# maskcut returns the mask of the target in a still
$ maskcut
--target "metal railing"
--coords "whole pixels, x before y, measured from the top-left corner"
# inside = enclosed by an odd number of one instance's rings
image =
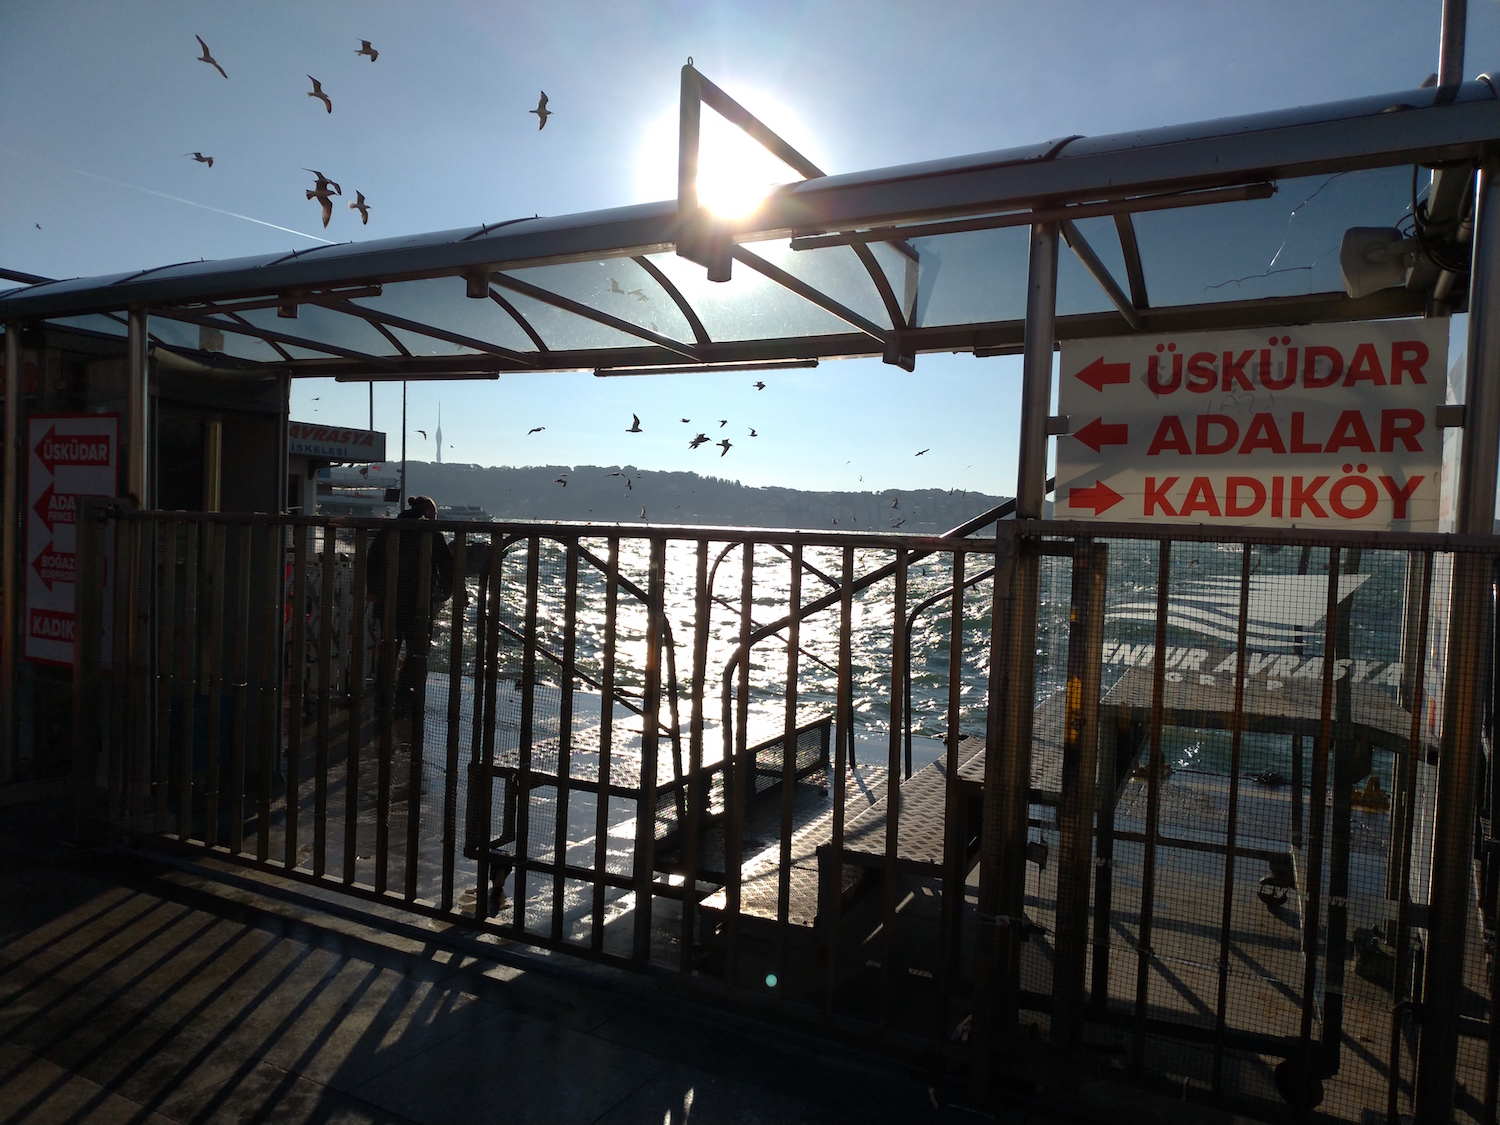
[[[978,1105],[1002,1076],[1056,1086],[1084,1070],[1265,1116],[1284,1103],[1345,1119],[1410,1112],[1416,1049],[1446,1014],[1422,1009],[1428,935],[1445,924],[1474,929],[1459,971],[1466,1007],[1454,1015],[1459,1113],[1483,1120],[1496,1101],[1485,941],[1495,928],[1494,880],[1486,875],[1469,918],[1431,916],[1439,753],[1489,692],[1496,543],[1488,539],[1219,531],[1001,520],[987,539],[554,524],[409,524],[406,557],[389,521],[124,512],[83,504],[79,517],[75,750],[81,831],[173,840],[290,878],[577,956],[693,976],[714,996],[786,1010],[968,1075]],[[908,719],[919,705],[945,733],[935,761],[913,769]],[[738,599],[714,591],[717,567],[740,551]],[[785,641],[774,659],[755,647],[774,634]],[[919,634],[914,622],[942,606],[942,620]],[[805,575],[828,590],[803,601]]]

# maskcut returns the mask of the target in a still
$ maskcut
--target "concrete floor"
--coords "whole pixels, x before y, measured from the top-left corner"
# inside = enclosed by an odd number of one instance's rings
[[[0,809],[0,1119],[9,1122],[679,1122],[968,1121],[957,1081],[909,1071],[887,1059],[683,1000],[650,979],[493,944],[464,934],[280,885],[249,872],[115,848],[74,850],[61,843],[67,824],[34,806]],[[998,1119],[1016,1122],[1054,1120],[1008,1104]]]

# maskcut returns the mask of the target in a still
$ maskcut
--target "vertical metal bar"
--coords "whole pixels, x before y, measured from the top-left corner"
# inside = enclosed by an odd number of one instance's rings
[[[211,522],[203,526],[205,562],[203,578],[205,599],[204,649],[200,661],[207,685],[205,756],[205,790],[204,797],[205,825],[204,842],[210,848],[219,846],[220,796],[220,753],[223,686],[223,639],[225,548],[226,527]]]
[[[969,1096],[971,1104],[986,1104],[993,1094],[995,1062],[999,1041],[1014,1031],[1016,995],[1011,978],[1017,936],[1005,911],[1010,872],[1003,870],[1009,850],[1004,836],[1014,802],[1007,785],[1014,771],[1010,730],[1014,698],[1012,687],[1016,657],[1014,638],[1017,576],[1015,521],[996,521],[995,566],[992,595],[986,733],[986,755],[982,794],[982,824],[987,826],[981,835],[975,968],[975,1005],[971,1027]]]
[[[791,549],[788,602],[789,620],[787,631],[786,677],[784,687],[784,717],[781,747],[781,774],[777,911],[776,971],[778,982],[786,980],[787,935],[790,924],[790,882],[791,878],[794,793],[796,770],[798,660],[800,639],[802,546],[796,543]],[[904,618],[898,617],[898,629],[894,644],[900,644],[899,622]]]
[[[634,865],[635,902],[632,959],[640,963],[649,962],[650,954],[654,877],[654,863],[657,811],[657,762],[659,746],[661,690],[661,649],[665,639],[665,538],[653,535],[650,542],[647,600],[647,622],[642,714],[641,759]]]
[[[408,622],[406,640],[407,651],[402,671],[412,691],[409,716],[407,808],[404,866],[404,896],[407,902],[416,900],[420,862],[421,804],[425,743],[428,655],[431,642],[433,565],[434,539],[440,532],[423,530],[419,535],[413,618]]]
[[[1335,650],[1325,658],[1334,662],[1335,707],[1332,744],[1333,760],[1332,807],[1333,821],[1329,835],[1328,911],[1326,929],[1322,1035],[1323,1073],[1333,1074],[1338,1072],[1343,1034],[1344,987],[1346,972],[1352,805],[1353,785],[1361,773],[1352,720],[1351,678],[1338,673],[1339,660],[1350,656],[1351,596],[1340,600],[1335,630]],[[1344,564],[1350,574],[1358,574],[1361,552],[1357,547],[1349,549]]]
[[[613,712],[615,687],[619,575],[618,570],[619,536],[610,536],[607,542],[606,592],[601,690],[601,710],[599,736],[598,798],[596,806],[594,870],[590,947],[596,952],[603,951],[606,892],[605,876],[608,866],[608,819],[612,781]]]
[[[1438,80],[1439,87],[1463,82],[1467,13],[1467,0],[1442,0]]]
[[[74,648],[72,672],[72,757],[74,812],[73,840],[80,845],[88,843],[97,811],[100,685],[102,606],[100,565],[103,515],[99,501],[83,497],[77,505],[75,552],[76,579]]]
[[[325,874],[328,838],[328,777],[331,741],[333,682],[332,658],[333,648],[333,606],[337,565],[337,530],[325,523],[321,529],[323,540],[319,613],[318,658],[318,708],[316,722],[314,797],[314,838],[312,862],[314,876],[320,878]]]
[[[697,184],[701,109],[701,85],[698,73],[689,61],[681,70],[679,119],[678,188],[678,214],[681,221],[685,222],[693,218],[698,210]]]
[[[1400,1125],[1399,1098],[1402,1074],[1401,1059],[1401,1036],[1403,1016],[1409,1009],[1408,951],[1410,942],[1411,896],[1410,892],[1412,851],[1414,843],[1415,797],[1419,763],[1423,755],[1421,735],[1425,683],[1423,654],[1427,649],[1434,555],[1429,550],[1421,557],[1417,611],[1418,623],[1413,647],[1414,657],[1408,661],[1411,689],[1409,698],[1411,718],[1409,742],[1406,751],[1405,801],[1398,839],[1396,894],[1398,907],[1388,1065],[1388,1123]],[[1414,557],[1409,565],[1409,574],[1418,570]]]
[[[573,702],[575,682],[577,600],[579,545],[576,539],[566,541],[563,639],[559,715],[559,733],[555,827],[551,933],[555,941],[562,941],[566,884],[564,868],[567,862],[571,769]]]
[[[1212,1089],[1222,1094],[1223,1080],[1224,1042],[1226,1023],[1229,947],[1231,939],[1237,840],[1237,827],[1247,640],[1252,547],[1248,542],[1243,546],[1235,669],[1235,700],[1231,732],[1231,756],[1219,952]]]
[[[0,537],[0,620],[4,635],[0,637],[0,729],[0,784],[12,782],[19,778],[20,749],[18,736],[17,685],[20,616],[19,575],[17,567],[21,507],[20,486],[20,411],[23,383],[20,323],[10,322],[5,327],[3,470],[3,533]]]
[[[127,746],[129,725],[128,713],[133,701],[129,683],[130,608],[135,572],[133,547],[136,526],[118,519],[117,509],[109,515],[105,542],[109,542],[108,528],[113,530],[113,560],[105,563],[114,573],[107,579],[113,583],[111,666],[109,681],[109,735],[106,772],[108,787],[107,819],[112,823],[118,822],[127,804],[128,766]]]
[[[170,788],[171,784],[170,757],[172,702],[175,695],[176,681],[174,654],[174,626],[176,619],[177,536],[179,521],[173,517],[161,521],[162,536],[161,591],[157,621],[158,631],[156,729],[154,831],[158,834],[167,833]]]
[[[285,557],[283,529],[278,520],[262,524],[263,576],[260,606],[263,625],[261,663],[258,690],[260,709],[260,730],[257,825],[257,860],[264,863],[269,859],[273,779],[276,769],[276,755],[280,732],[279,709],[283,656],[280,639],[285,605]]]
[[[232,692],[232,728],[230,754],[229,848],[234,855],[243,851],[243,834],[245,813],[246,749],[246,728],[248,721],[248,679],[249,637],[253,619],[250,608],[253,547],[252,526],[243,523],[236,528],[236,580],[231,672]]]
[[[1160,791],[1163,771],[1161,741],[1162,734],[1166,632],[1169,597],[1171,540],[1162,539],[1159,546],[1158,587],[1152,665],[1153,688],[1148,773],[1148,794],[1138,938],[1137,973],[1131,1064],[1137,1078],[1144,1072],[1151,963],[1154,953],[1151,945],[1153,924],[1156,868],[1156,848],[1160,809]]]
[[[131,677],[129,687],[132,704],[132,737],[131,826],[144,829],[151,820],[153,771],[154,687],[153,663],[155,648],[154,626],[157,621],[154,602],[157,586],[156,525],[147,518],[134,522],[135,568],[130,624],[131,634]]]
[[[518,932],[526,931],[527,878],[530,855],[530,811],[532,787],[531,773],[535,718],[536,663],[540,540],[536,535],[527,539],[526,578],[520,711],[518,736],[517,803],[513,904],[513,923]]]
[[[440,909],[446,911],[452,910],[457,842],[457,807],[460,752],[463,656],[468,598],[466,569],[467,533],[461,530],[455,533],[452,545],[453,569],[449,640],[445,779],[444,784],[443,844]]]
[[[949,650],[946,731],[944,814],[944,856],[939,925],[938,996],[934,1033],[940,1043],[946,1040],[949,997],[953,973],[958,969],[961,940],[960,921],[965,892],[964,865],[970,832],[965,815],[959,776],[960,759],[962,690],[963,684],[964,605],[966,553],[954,550],[951,565],[952,592],[949,609]],[[908,648],[905,682],[909,685],[912,678]],[[910,702],[908,696],[906,726],[910,730]]]
[[[496,708],[498,685],[498,640],[502,587],[501,579],[504,556],[501,535],[491,533],[488,563],[488,604],[485,608],[485,639],[483,653],[484,702],[481,724],[480,765],[471,777],[471,786],[477,782],[479,786],[476,888],[475,920],[483,921],[489,914],[490,890],[488,884],[499,869],[492,873],[490,859],[493,817],[493,790],[497,772],[495,766]],[[506,802],[512,799],[513,782],[506,781]],[[495,880],[497,892],[501,889],[503,878]]]
[[[1016,504],[1017,519],[1040,519],[1044,509],[1048,436],[1046,426],[1050,411],[1059,243],[1058,223],[1038,223],[1031,227],[1028,273],[1027,303],[1024,336],[1023,374]]]
[[[740,607],[739,662],[735,720],[733,758],[726,766],[726,795],[728,818],[725,847],[726,901],[726,979],[731,985],[737,981],[745,822],[750,800],[754,794],[754,777],[748,757],[747,727],[748,723],[750,657],[754,587],[754,542],[743,544]]]
[[[1465,963],[1476,782],[1480,765],[1486,642],[1484,626],[1490,616],[1488,558],[1458,552],[1454,560],[1451,622],[1447,668],[1453,670],[1445,696],[1442,756],[1439,770],[1430,901],[1431,923],[1421,1048],[1418,1067],[1416,1117],[1420,1125],[1449,1120],[1453,1114],[1459,1019]],[[1477,181],[1466,359],[1466,398],[1456,522],[1459,534],[1491,534],[1495,506],[1497,451],[1500,446],[1500,388],[1493,377],[1500,360],[1500,297],[1495,288],[1500,267],[1500,161],[1491,156],[1482,167]]]
[[[148,315],[143,307],[129,309],[127,321],[127,342],[128,392],[126,445],[128,450],[126,481],[127,493],[137,507],[149,509],[152,505],[150,473],[150,420]]]
[[[298,837],[300,809],[301,763],[304,722],[304,688],[306,672],[307,564],[307,525],[300,523],[293,527],[290,657],[286,673],[289,678],[287,724],[284,847],[284,866],[290,870],[298,865]]]
[[[365,619],[367,610],[368,532],[362,527],[355,532],[349,608],[349,682],[345,746],[345,829],[342,882],[352,885],[357,877],[359,804],[361,780],[360,764],[364,740],[364,692],[366,648]]]
[[[377,894],[384,894],[388,883],[392,776],[392,761],[394,750],[394,705],[395,699],[399,561],[400,531],[387,531],[380,547],[385,552],[380,647],[380,674],[378,680],[378,732],[379,740],[377,772],[376,847],[374,887]],[[482,891],[475,897],[484,898]]]
[[[839,928],[841,920],[843,881],[843,848],[847,793],[846,771],[851,768],[852,700],[852,610],[854,547],[844,546],[840,582],[838,661],[835,722],[835,754],[832,790],[833,803],[830,860],[823,874],[826,884],[820,891],[820,921],[827,910],[827,969],[825,1008],[828,1014],[833,1014],[835,989],[839,976]]]
[[[198,630],[197,611],[201,524],[187,521],[184,525],[184,562],[182,631],[178,681],[181,709],[178,716],[180,749],[178,776],[178,838],[185,841],[192,836],[192,801],[197,683],[196,643]]]
[[[902,639],[906,618],[908,571],[908,553],[905,547],[897,547],[894,577],[892,659],[890,698],[890,725],[886,785],[886,810],[883,867],[883,898],[880,967],[881,990],[880,1001],[880,1022],[883,1027],[890,1022],[892,1007],[891,987],[892,933],[896,924],[897,905],[899,900],[899,857],[902,798],[901,794],[902,732],[905,724],[902,691],[905,674],[905,651]]]
[[[1301,936],[1304,956],[1303,990],[1300,1029],[1300,1054],[1298,1060],[1290,1060],[1305,1076],[1320,1065],[1312,1056],[1312,1027],[1316,1012],[1317,954],[1322,902],[1323,850],[1328,792],[1328,758],[1332,741],[1333,701],[1340,560],[1339,548],[1329,548],[1329,555],[1320,728],[1314,751],[1310,800],[1309,846],[1306,861],[1307,896]]]
[[[1083,537],[1075,541],[1061,777],[1061,799],[1058,814],[1059,839],[1057,909],[1050,1039],[1071,1065],[1071,1056],[1082,1044],[1085,978],[1088,966],[1090,881],[1098,758],[1098,717],[1102,672],[1102,616],[1097,610],[1105,598],[1106,548]]]
[[[707,653],[711,606],[708,587],[708,541],[700,538],[696,544],[696,567],[694,601],[694,621],[689,742],[689,763],[686,781],[687,799],[682,851],[683,891],[680,971],[685,974],[692,970],[698,900],[699,833],[709,805],[710,795],[703,764]]]

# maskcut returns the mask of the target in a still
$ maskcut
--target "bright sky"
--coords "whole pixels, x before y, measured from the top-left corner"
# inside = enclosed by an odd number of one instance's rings
[[[535,213],[558,215],[674,196],[678,70],[690,54],[702,71],[831,173],[995,149],[1076,133],[1093,135],[1413,88],[1436,67],[1441,0],[1094,2],[891,3],[878,0],[728,3],[271,2],[0,2],[0,265],[52,277],[104,274],[181,261],[283,251],[317,244],[465,227]],[[921,355],[914,375],[869,360],[824,364],[815,371],[777,372],[757,394],[753,374],[597,380],[588,374],[509,375],[496,382],[413,384],[409,393],[408,452],[429,460],[440,400],[446,461],[486,464],[621,463],[734,477],[748,484],[826,488],[957,487],[1008,494],[1015,485],[1018,360]],[[295,384],[293,417],[347,425],[368,424],[367,388],[317,380]],[[1466,75],[1500,66],[1500,0],[1470,0]],[[731,418],[732,452],[688,451],[681,417]],[[325,232],[303,168],[320,168],[346,189]],[[400,385],[377,387],[374,420],[400,456]],[[541,133],[528,112],[543,89],[555,114]],[[372,206],[368,227],[342,204],[358,190]],[[334,101],[332,115],[306,94],[315,75]],[[229,79],[196,59],[203,36]],[[366,37],[380,53],[376,63],[354,53]],[[215,157],[212,169],[184,155],[196,150]],[[645,432],[624,434],[634,411]]]

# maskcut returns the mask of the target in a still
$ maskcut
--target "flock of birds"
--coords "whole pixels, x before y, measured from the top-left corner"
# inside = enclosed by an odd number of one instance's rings
[[[314,187],[305,190],[306,200],[319,202],[323,228],[328,228],[333,214],[333,196],[342,196],[342,186],[317,169],[303,168],[315,177]],[[307,96],[321,102],[327,114],[333,114],[333,101],[318,78],[308,74],[312,87]],[[555,112],[549,109],[549,97],[541,90],[537,106],[527,112],[538,117],[538,130],[544,129]],[[195,36],[202,52],[197,60],[211,66],[225,79],[229,77],[224,67],[214,58],[206,41],[200,36]],[[650,297],[642,288],[626,289],[614,278],[609,278],[610,293],[634,297],[641,302],[650,302]],[[362,191],[356,191],[356,199],[348,204],[349,209],[359,213],[362,225],[368,224],[371,207]],[[366,39],[361,39],[356,55],[366,57],[374,64],[380,52]],[[709,434],[699,431],[688,442],[689,449],[694,450],[711,442]],[[185,155],[211,169],[214,165],[215,157],[195,151]],[[727,455],[734,443],[726,437],[712,444],[721,449],[721,458]],[[632,423],[625,433],[644,433],[638,414],[632,414]],[[528,436],[545,430],[546,426],[537,426],[527,430]],[[758,380],[753,385],[758,392],[766,389],[766,383]],[[748,438],[760,436],[754,427],[748,427]],[[566,488],[567,476],[560,476],[555,482]],[[727,427],[728,419],[718,419],[718,427]],[[891,527],[898,527],[906,521],[902,518],[892,523]],[[930,446],[914,454],[919,457],[930,451]],[[681,424],[692,424],[689,418],[681,418]],[[626,478],[627,491],[633,483]],[[645,519],[645,510],[642,506],[641,518]],[[658,331],[653,322],[650,329]],[[612,476],[625,476],[621,472]]]
[[[315,186],[305,192],[307,200],[319,201],[323,228],[328,228],[333,212],[333,195],[343,196],[340,185],[314,169],[302,169],[313,173],[316,178]],[[333,114],[333,101],[318,78],[308,74],[312,87],[306,96],[322,103],[326,113]],[[221,63],[214,58],[206,41],[200,36],[195,36],[202,52],[197,60],[211,66],[226,80],[229,76]],[[545,128],[548,118],[556,113],[548,108],[548,95],[542,91],[536,108],[526,111],[538,116],[538,129]],[[355,201],[348,203],[349,209],[359,213],[362,225],[368,224],[371,207],[362,192],[357,191]],[[366,57],[374,64],[380,53],[367,39],[360,39],[361,46],[354,54]],[[212,169],[215,158],[199,151],[183,154]]]

